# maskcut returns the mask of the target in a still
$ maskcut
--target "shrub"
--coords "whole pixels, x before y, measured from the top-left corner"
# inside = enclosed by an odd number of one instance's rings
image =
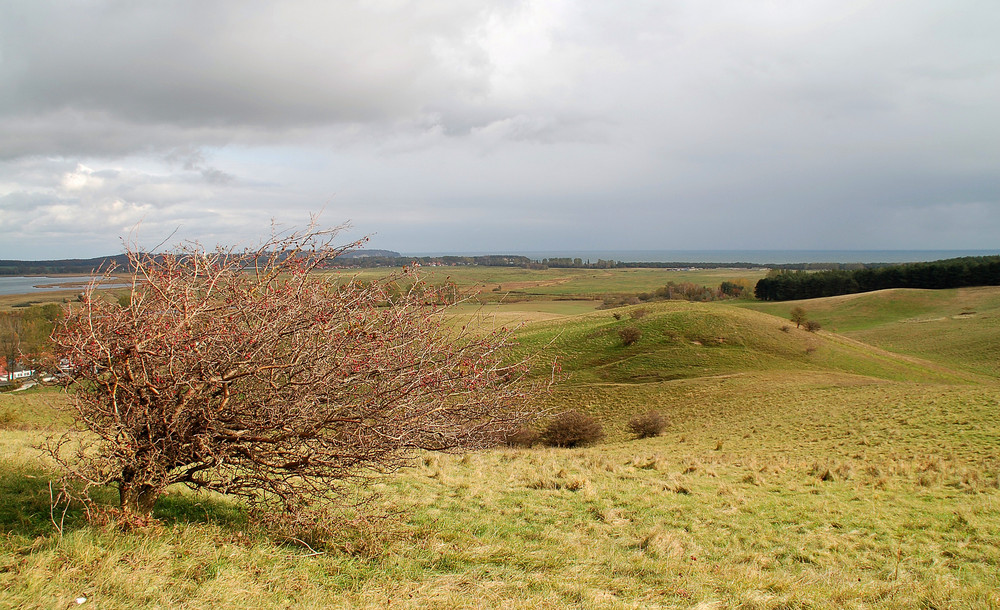
[[[649,313],[646,308],[639,308],[632,311],[630,315],[632,319],[640,319]]]
[[[813,320],[806,320],[803,325],[804,329],[809,332],[815,332],[821,329],[821,324]]]
[[[603,428],[599,420],[592,416],[577,411],[571,410],[554,417],[545,428],[541,435],[541,440],[549,446],[564,447],[575,447],[596,442],[604,438]]]
[[[616,312],[612,314],[614,319],[617,320],[621,320],[622,316],[623,315],[619,312]]]
[[[530,447],[539,442],[540,438],[540,433],[533,429],[525,427],[504,436],[503,441],[507,446],[516,447]]]
[[[648,438],[657,436],[665,430],[669,422],[666,416],[661,412],[654,410],[650,410],[645,413],[634,416],[629,421],[629,430],[639,438]]]
[[[178,252],[154,256],[129,248],[129,264],[138,277],[127,300],[112,300],[95,293],[96,282],[58,324],[53,336],[58,355],[74,368],[71,414],[77,425],[62,437],[49,439],[48,454],[87,487],[116,486],[122,511],[148,513],[170,484],[244,497],[253,509],[290,515],[323,501],[350,499],[360,483],[408,463],[417,450],[473,449],[498,444],[505,434],[522,428],[536,410],[533,394],[539,386],[525,377],[528,365],[511,354],[513,336],[506,330],[474,337],[455,331],[440,312],[452,302],[448,288],[441,299],[407,269],[402,276],[364,283],[353,281],[338,285],[311,271],[328,266],[344,249],[331,245],[337,231],[310,231],[275,236],[255,249],[206,252],[196,245],[181,246]],[[410,283],[412,288],[388,305],[391,287]]]
[[[629,326],[619,330],[619,334],[624,345],[629,346],[640,340],[642,336],[641,330],[634,326]]]

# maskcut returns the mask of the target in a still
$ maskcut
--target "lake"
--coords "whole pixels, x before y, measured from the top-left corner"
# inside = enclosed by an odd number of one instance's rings
[[[82,292],[85,286],[94,279],[94,276],[64,276],[60,277],[40,276],[0,276],[0,295],[12,295],[23,294],[28,295],[63,290],[72,290],[77,289]],[[123,287],[128,284],[107,284],[103,287],[111,288],[116,287]]]

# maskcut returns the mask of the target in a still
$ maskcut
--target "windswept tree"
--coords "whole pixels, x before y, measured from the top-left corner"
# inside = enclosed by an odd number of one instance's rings
[[[74,304],[52,334],[59,354],[76,371],[70,382],[75,431],[49,441],[48,452],[86,486],[115,485],[122,510],[147,514],[169,485],[177,484],[242,497],[256,508],[297,511],[321,499],[343,498],[358,484],[405,464],[415,451],[473,449],[491,445],[523,427],[536,409],[535,395],[551,378],[530,382],[527,363],[513,354],[514,337],[507,329],[483,333],[456,324],[442,304],[453,301],[431,293],[410,270],[384,281],[339,283],[318,272],[344,250],[358,246],[332,247],[336,231],[308,231],[273,238],[253,250],[220,249],[206,254],[198,245],[180,246],[171,254],[152,255],[128,248],[134,279],[128,299],[105,298],[92,283],[79,304]],[[390,295],[390,287],[410,285],[408,293]]]

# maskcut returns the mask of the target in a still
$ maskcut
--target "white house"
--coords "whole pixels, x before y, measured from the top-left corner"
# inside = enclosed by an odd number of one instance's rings
[[[36,372],[32,369],[25,369],[8,372],[4,366],[0,364],[0,382],[9,382],[32,377]]]

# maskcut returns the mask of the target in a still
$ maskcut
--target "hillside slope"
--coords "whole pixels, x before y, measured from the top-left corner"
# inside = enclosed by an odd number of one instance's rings
[[[785,317],[792,307],[801,307],[824,327],[867,344],[893,352],[930,360],[948,367],[1000,379],[1000,287],[980,287],[946,290],[898,289],[777,304],[745,303],[742,307]]]
[[[965,372],[913,357],[902,356],[827,332],[809,333],[776,316],[724,304],[670,301],[609,311],[602,311],[565,320],[532,324],[523,330],[520,337],[526,345],[538,349],[547,344],[547,351],[559,356],[565,369],[573,374],[567,383],[644,383],[722,375],[780,371],[830,371],[889,380],[950,383],[972,381]],[[643,336],[632,345],[625,346],[619,333],[626,327],[636,327]]]

